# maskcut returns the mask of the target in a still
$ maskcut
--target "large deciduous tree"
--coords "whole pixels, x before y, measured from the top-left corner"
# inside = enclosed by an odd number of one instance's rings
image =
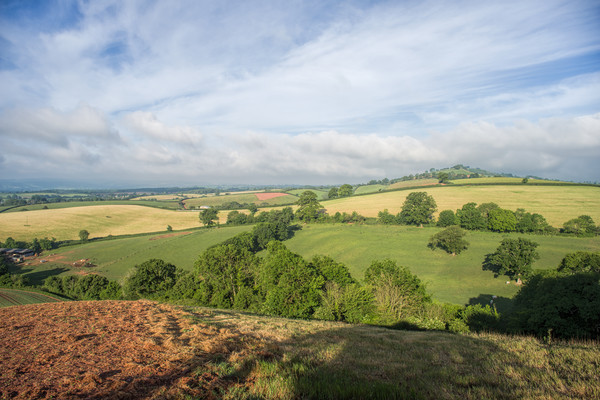
[[[532,265],[535,260],[540,258],[536,250],[538,243],[522,238],[516,239],[504,239],[494,253],[487,256],[484,267],[492,270],[498,274],[502,274],[510,277],[518,281],[522,278],[529,276],[532,270]]]
[[[421,225],[429,223],[433,221],[433,215],[437,208],[434,198],[425,192],[412,192],[407,197],[402,207],[400,217],[403,223],[410,225]]]
[[[215,208],[209,208],[201,211],[199,215],[199,218],[203,225],[207,227],[211,227],[211,226],[215,225],[215,220],[218,220],[218,210]]]
[[[316,220],[319,214],[319,210],[322,208],[319,202],[318,202],[316,193],[312,191],[304,191],[300,196],[296,204],[299,206],[295,214],[298,219],[306,222]]]
[[[466,232],[458,226],[451,226],[431,236],[428,246],[433,250],[436,248],[440,248],[453,255],[459,254],[463,250],[467,250],[469,243],[464,238]]]
[[[339,189],[338,192],[338,196],[341,197],[346,197],[351,196],[353,191],[353,187],[351,185],[347,184],[343,184]]]

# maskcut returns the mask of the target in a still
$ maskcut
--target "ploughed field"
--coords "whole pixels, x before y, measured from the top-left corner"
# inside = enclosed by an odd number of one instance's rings
[[[596,342],[544,343],[532,338],[484,334],[459,335],[441,332],[398,331],[376,327],[319,321],[293,320],[202,308],[186,309],[148,301],[97,301],[55,303],[8,307],[0,311],[0,398],[32,399],[113,398],[222,398],[231,399],[362,398],[471,399],[492,398],[515,399],[548,399],[599,398],[600,348]]]

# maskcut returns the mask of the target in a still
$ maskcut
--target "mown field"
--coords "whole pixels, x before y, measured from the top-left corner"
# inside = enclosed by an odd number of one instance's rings
[[[197,208],[201,206],[220,206],[227,203],[236,202],[241,204],[248,203],[253,203],[259,206],[266,205],[273,206],[294,203],[297,199],[297,197],[289,194],[264,200],[260,200],[256,193],[246,193],[244,194],[234,194],[228,195],[210,196],[188,199],[184,201],[186,208]]]
[[[487,202],[496,202],[500,207],[512,210],[523,208],[528,211],[542,214],[550,224],[556,227],[560,227],[568,220],[583,214],[590,215],[596,223],[600,223],[600,187],[578,186],[510,186],[495,185],[491,186],[439,186],[421,189],[415,189],[415,191],[424,191],[435,198],[438,208],[438,212],[447,209],[455,210],[470,202],[475,202],[479,204]],[[356,211],[367,217],[377,217],[378,212],[387,209],[394,214],[399,212],[406,197],[412,190],[381,193],[323,201],[322,204],[331,215],[337,212],[349,212]]]
[[[41,238],[46,237],[50,238],[54,237],[58,240],[79,240],[78,232],[84,229],[89,232],[90,238],[129,234],[166,231],[167,225],[171,225],[176,230],[192,228],[201,226],[198,212],[186,211],[174,211],[134,205],[97,205],[93,206],[72,207],[49,210],[40,210],[16,213],[0,213],[0,242],[10,236],[17,240],[24,240],[29,241],[36,237]],[[221,222],[226,222],[226,213],[220,213]]]
[[[384,185],[374,184],[376,185],[366,185],[360,186],[355,189],[354,194],[360,194],[375,193],[389,189],[388,188],[388,186]]]
[[[200,253],[212,245],[217,244],[239,233],[251,229],[251,226],[231,227],[167,233],[101,241],[65,247],[42,253],[40,257],[27,261],[11,272],[26,275],[33,284],[41,284],[46,277],[56,275],[98,273],[114,280],[121,280],[133,266],[153,258],[159,258],[186,270],[192,270],[194,263]],[[96,266],[92,267],[82,267],[74,266],[73,262],[84,260]]]
[[[183,309],[154,302],[94,301],[21,306],[18,313],[8,309],[1,310],[0,344],[0,359],[0,398],[112,398],[117,393],[122,398],[216,398],[241,400],[260,399],[463,399],[468,400],[491,399],[596,399],[600,397],[600,347],[597,342],[545,343],[530,337],[478,334],[460,335],[443,332],[398,331],[379,327],[320,321],[294,320],[203,308]]]
[[[438,179],[431,178],[429,179],[424,179],[405,181],[397,182],[388,186],[388,190],[401,189],[409,188],[417,186],[429,186],[438,184]]]
[[[0,288],[0,308],[5,307],[20,305],[55,302],[62,301],[63,300],[53,295],[22,290],[8,289]]]
[[[170,201],[132,200],[109,200],[105,201],[75,201],[55,203],[28,205],[12,208],[4,212],[21,212],[38,210],[72,208],[76,207],[97,206],[120,205],[129,205],[146,206],[150,207],[175,210],[179,208],[178,202]]]

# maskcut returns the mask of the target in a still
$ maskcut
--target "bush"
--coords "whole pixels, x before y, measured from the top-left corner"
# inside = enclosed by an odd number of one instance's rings
[[[509,326],[512,331],[529,333],[542,337],[551,332],[552,336],[563,338],[600,338],[600,277],[600,273],[588,272],[563,275],[556,271],[543,271],[536,274],[522,287],[515,297],[515,303],[513,311],[509,317]]]
[[[452,210],[444,210],[442,211],[441,211],[438,218],[437,225],[439,227],[448,227],[454,225],[458,225],[460,222],[458,218]]]
[[[160,259],[151,259],[143,263],[135,266],[130,272],[127,278],[123,289],[126,297],[134,299],[141,298],[159,298],[164,297],[167,293],[174,285],[176,281],[177,270],[175,266]]]
[[[580,272],[596,272],[600,273],[600,252],[590,252],[578,251],[576,252],[567,254],[563,259],[558,267],[558,271],[563,272],[569,272],[573,273]]]

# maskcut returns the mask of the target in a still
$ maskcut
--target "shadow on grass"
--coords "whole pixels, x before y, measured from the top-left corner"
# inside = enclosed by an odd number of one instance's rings
[[[468,305],[474,305],[479,304],[483,306],[487,305],[491,305],[495,306],[498,312],[502,314],[507,313],[511,311],[513,307],[513,299],[501,296],[496,296],[489,294],[481,294],[476,297],[469,298]]]
[[[65,272],[69,271],[69,269],[62,267],[57,267],[52,269],[38,270],[34,272],[32,269],[25,269],[16,273],[26,277],[29,281],[29,285],[42,285],[45,279],[51,276],[59,275]]]
[[[258,399],[267,398],[352,399],[422,399],[445,398],[498,398],[515,399],[527,397],[527,382],[533,376],[539,376],[539,370],[528,366],[524,359],[498,346],[494,341],[474,336],[465,336],[442,332],[401,331],[372,326],[335,324],[317,321],[305,323],[308,328],[301,328],[302,323],[292,320],[287,327],[262,327],[268,331],[279,332],[290,338],[265,343],[265,335],[257,332],[256,337],[262,339],[242,361],[232,361],[224,354],[214,365],[213,373],[224,372],[219,378],[231,383],[221,388],[220,396],[226,397],[236,390],[234,398]],[[242,317],[233,313],[217,311],[218,320],[212,321],[202,318],[202,323],[214,324],[221,329],[237,330]],[[249,332],[240,333],[239,340],[247,340]],[[295,325],[303,333],[295,332]]]

